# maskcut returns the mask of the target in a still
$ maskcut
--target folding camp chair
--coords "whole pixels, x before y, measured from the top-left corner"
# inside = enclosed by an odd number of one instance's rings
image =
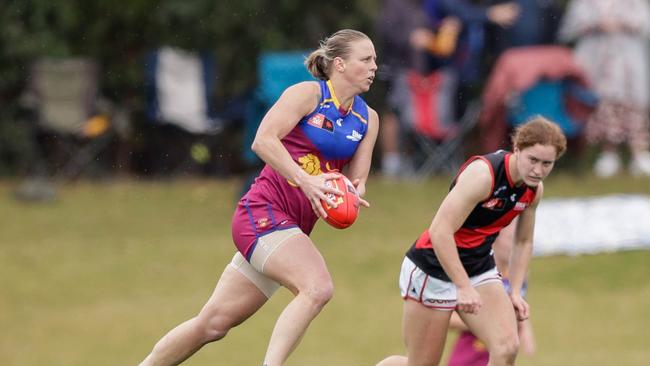
[[[568,48],[560,46],[534,46],[511,49],[500,56],[490,75],[482,96],[483,105],[479,121],[483,146],[487,152],[508,147],[507,135],[512,128],[536,115],[540,115],[553,121],[561,127],[571,142],[580,144],[582,127],[597,104],[597,98],[589,86],[583,71],[574,60],[572,51]]]
[[[244,120],[244,129],[242,143],[242,159],[249,171],[248,175],[244,182],[240,194],[246,192],[261,168],[262,162],[250,148],[261,120],[269,109],[279,98],[285,89],[294,84],[304,81],[315,80],[305,67],[304,60],[310,51],[292,50],[290,51],[282,51],[264,52],[259,57],[257,68],[258,84],[248,102]]]
[[[259,158],[249,149],[262,118],[269,109],[279,98],[284,90],[288,87],[299,82],[304,81],[315,80],[305,67],[304,62],[305,57],[308,55],[308,51],[292,50],[294,51],[285,51],[265,52],[260,55],[257,68],[258,78],[258,84],[249,103],[245,120],[243,159],[248,165],[255,165],[259,163]]]
[[[395,104],[402,106],[397,112],[404,125],[408,126],[418,151],[414,158],[414,179],[423,179],[435,173],[455,171],[462,163],[462,142],[476,122],[478,106],[473,104],[465,113],[461,119],[457,122],[455,115],[457,79],[456,74],[451,68],[441,68],[427,75],[423,75],[414,71],[410,71],[400,76],[394,86],[394,92]]]
[[[212,159],[214,149],[218,149],[220,132],[224,129],[224,120],[217,117],[214,105],[216,75],[217,71],[215,57],[210,53],[197,53],[170,47],[163,47],[148,54],[145,64],[145,85],[147,104],[147,119],[152,125],[150,147],[153,151],[153,174],[175,174],[189,171],[201,166],[205,167]]]
[[[435,172],[445,172],[449,173],[457,171],[463,163],[462,145],[464,141],[464,137],[470,132],[477,123],[480,110],[480,103],[477,101],[473,101],[468,104],[462,117],[450,132],[441,140],[436,140],[421,134],[415,136],[419,143],[425,154],[425,159],[416,170],[415,175],[416,179],[423,179]]]
[[[111,105],[101,98],[98,91],[98,68],[95,62],[86,58],[74,58],[58,59],[46,58],[37,61],[30,67],[30,78],[25,92],[22,98],[22,104],[28,111],[32,124],[33,147],[30,170],[27,180],[20,185],[16,193],[18,198],[26,200],[45,200],[54,198],[56,188],[80,174],[98,160],[98,156],[108,147],[114,136],[111,120]]]
[[[597,101],[596,95],[590,90],[570,78],[556,80],[544,79],[538,81],[531,87],[518,93],[513,93],[507,103],[508,121],[511,126],[515,127],[535,116],[542,116],[554,122],[560,126],[568,139],[572,140],[580,137],[586,118],[582,115],[571,113],[569,100],[579,103],[586,107],[595,108]]]

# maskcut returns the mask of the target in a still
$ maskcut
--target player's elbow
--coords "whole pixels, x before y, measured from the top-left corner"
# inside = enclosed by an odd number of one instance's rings
[[[263,153],[268,145],[268,143],[266,143],[264,138],[257,135],[251,145],[251,150],[259,156],[262,152]]]
[[[445,229],[438,226],[432,226],[429,230],[429,234],[431,242],[434,246],[436,245],[440,245],[440,243],[443,243],[448,242],[450,237],[454,238],[452,233],[451,235],[448,230],[443,230]]]

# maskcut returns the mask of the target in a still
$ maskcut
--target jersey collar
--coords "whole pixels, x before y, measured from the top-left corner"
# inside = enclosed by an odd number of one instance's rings
[[[343,111],[341,109],[341,105],[337,97],[330,79],[326,81],[331,96],[335,106],[339,112],[343,115],[345,115],[349,114],[353,107],[354,103],[354,98],[350,106],[347,110]]]

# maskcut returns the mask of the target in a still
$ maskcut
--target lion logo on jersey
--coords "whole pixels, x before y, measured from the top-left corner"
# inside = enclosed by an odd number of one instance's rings
[[[301,168],[310,175],[317,175],[322,174],[321,164],[320,159],[315,155],[310,153],[299,158],[298,157],[298,161],[301,165]],[[332,169],[329,162],[326,162],[325,167],[327,172],[338,172],[338,169]],[[298,187],[295,183],[290,180],[286,180],[291,186]]]
[[[300,157],[297,161],[301,164],[301,168],[310,175],[318,175],[322,173],[320,159],[313,154],[309,153],[309,154]],[[297,187],[296,183],[289,180],[287,180],[290,185]]]
[[[310,153],[306,155],[299,158],[298,161],[301,165],[302,169],[310,175],[318,175],[322,173],[321,169],[321,165],[320,161],[318,157]]]

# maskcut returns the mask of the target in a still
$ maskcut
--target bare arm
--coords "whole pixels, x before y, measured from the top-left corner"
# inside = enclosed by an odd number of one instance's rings
[[[320,97],[320,88],[316,82],[302,82],[286,89],[279,99],[271,108],[264,117],[258,130],[251,148],[260,158],[287,179],[299,186],[310,202],[315,213],[321,217],[327,216],[319,200],[326,200],[331,206],[336,206],[331,200],[327,198],[326,193],[343,194],[334,188],[326,188],[325,181],[337,177],[336,173],[327,173],[316,176],[309,175],[296,164],[284,146],[281,141],[297,124],[301,118],[313,111],[317,104]]]
[[[348,167],[347,172],[347,176],[353,183],[362,198],[365,194],[366,189],[365,187],[370,169],[373,149],[377,138],[379,122],[377,112],[369,108],[369,113],[368,128],[366,133]],[[363,199],[359,202],[366,207],[369,207],[368,202]]]
[[[509,263],[511,255],[511,252],[514,240],[514,233],[518,220],[516,217],[511,223],[500,231],[492,246],[493,248],[495,262],[498,270],[504,278],[509,278]]]
[[[476,160],[467,166],[457,179],[457,183],[443,201],[431,224],[429,231],[434,250],[445,272],[456,286],[458,291],[458,310],[470,313],[476,313],[481,305],[479,294],[471,285],[469,278],[460,260],[453,235],[462,225],[476,205],[488,197],[492,183],[492,176],[487,163],[482,160]]]
[[[510,262],[510,271],[509,276],[511,291],[510,296],[519,320],[523,320],[529,318],[529,308],[527,303],[521,295],[521,289],[526,276],[530,259],[532,255],[535,218],[535,213],[537,206],[543,195],[543,185],[541,182],[537,189],[537,193],[534,201],[519,217],[515,234],[515,239],[513,244]]]

